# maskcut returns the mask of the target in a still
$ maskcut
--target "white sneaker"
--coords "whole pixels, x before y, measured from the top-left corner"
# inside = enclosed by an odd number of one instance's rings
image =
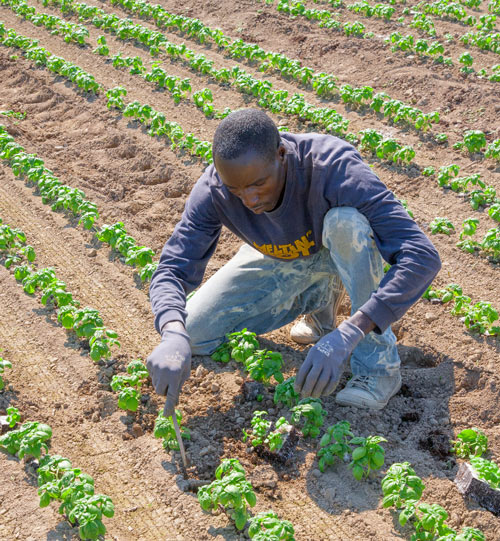
[[[385,407],[390,399],[401,389],[401,374],[394,376],[353,376],[347,383],[344,389],[339,392],[336,396],[336,402],[341,405],[346,406],[364,407],[375,410],[379,410]]]
[[[304,345],[316,343],[321,337],[333,331],[336,327],[336,318],[338,310],[347,292],[339,278],[333,282],[332,301],[324,308],[315,312],[301,316],[299,320],[292,328],[290,332],[290,337],[296,342]]]

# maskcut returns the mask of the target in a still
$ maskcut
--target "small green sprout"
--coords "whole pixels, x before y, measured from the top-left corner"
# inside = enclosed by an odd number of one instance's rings
[[[4,389],[5,384],[3,379],[2,376],[6,368],[12,369],[12,365],[11,362],[4,359],[0,357],[0,390]]]
[[[488,440],[485,434],[479,428],[463,429],[457,436],[457,440],[452,441],[452,450],[459,458],[471,458],[477,456],[479,457],[488,451]]]
[[[216,479],[210,484],[200,488],[197,495],[199,503],[204,511],[210,511],[218,509],[220,505],[234,522],[237,530],[243,530],[249,517],[247,506],[254,507],[256,503],[256,498],[255,493],[251,484],[246,478],[244,470],[237,459],[224,459],[215,472]]]
[[[323,424],[325,416],[327,412],[323,409],[321,400],[313,398],[304,398],[298,402],[298,403],[295,407],[291,408],[292,416],[291,421],[293,425],[298,425],[302,417],[305,417],[305,422],[302,428],[302,434],[306,437],[319,437],[320,429]]]
[[[408,462],[402,463],[395,463],[391,465],[381,483],[384,497],[383,502],[384,508],[391,507],[398,509],[405,507],[410,503],[416,503],[421,497],[425,486],[421,478],[417,476],[415,472]]]
[[[446,218],[440,217],[436,217],[430,224],[431,234],[437,234],[439,233],[449,235],[456,229],[451,222]]]
[[[163,447],[167,450],[173,450],[178,451],[179,447],[173,422],[172,417],[165,418],[161,410],[156,419],[154,429],[154,437],[163,439]],[[180,411],[176,409],[175,412],[176,417],[181,433],[182,438],[189,440],[191,438],[189,429],[181,427],[182,415]]]
[[[12,407],[8,407],[7,410],[7,415],[6,419],[8,424],[10,428],[12,428],[21,420],[21,416],[19,412],[18,408]]]
[[[282,404],[290,408],[291,408],[297,404],[300,398],[300,394],[294,390],[295,377],[291,377],[286,380],[278,384],[275,388],[273,400],[275,404]]]
[[[327,466],[333,465],[336,460],[344,461],[348,457],[351,451],[351,448],[348,443],[348,438],[352,438],[354,436],[350,429],[350,423],[347,421],[340,421],[340,422],[328,428],[320,441],[320,448],[317,454],[319,459],[318,466],[321,472],[325,471]]]
[[[477,456],[470,459],[471,464],[478,475],[480,479],[484,480],[494,489],[500,488],[500,469],[497,464],[492,461],[487,460]]]
[[[368,436],[367,438],[361,437],[352,438],[348,444],[358,445],[352,453],[352,460],[349,465],[352,469],[353,476],[358,480],[368,476],[372,470],[380,469],[384,465],[385,450],[378,444],[388,440],[380,436]]]
[[[251,539],[265,541],[294,541],[294,529],[292,523],[286,520],[280,520],[277,514],[272,511],[268,511],[259,513],[249,519],[250,526],[249,524],[248,534]]]

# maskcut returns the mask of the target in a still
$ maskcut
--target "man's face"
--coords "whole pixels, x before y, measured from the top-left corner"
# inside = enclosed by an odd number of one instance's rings
[[[285,156],[286,152],[284,146],[280,145],[271,160],[265,160],[252,149],[234,160],[224,160],[216,157],[214,161],[216,169],[223,183],[230,192],[240,198],[244,205],[256,214],[272,211],[281,201],[281,196],[285,185],[286,173],[286,161]]]

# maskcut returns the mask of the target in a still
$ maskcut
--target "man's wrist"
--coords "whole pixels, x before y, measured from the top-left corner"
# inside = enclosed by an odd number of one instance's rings
[[[376,328],[376,324],[366,315],[362,312],[358,310],[356,313],[347,320],[348,321],[357,327],[366,335],[374,329]]]

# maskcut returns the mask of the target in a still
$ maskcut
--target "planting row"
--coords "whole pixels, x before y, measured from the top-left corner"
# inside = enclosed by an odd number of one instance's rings
[[[258,62],[261,71],[272,69],[311,88],[322,98],[337,96],[345,103],[354,108],[362,107],[370,109],[395,122],[403,122],[425,132],[434,123],[439,122],[439,112],[424,113],[419,109],[392,98],[384,92],[375,93],[372,87],[366,86],[357,88],[347,84],[337,87],[335,76],[321,72],[315,74],[312,68],[303,67],[299,61],[289,59],[285,55],[266,51],[257,45],[246,43],[240,39],[231,41],[221,30],[208,27],[198,20],[171,13],[157,5],[131,0],[112,0],[112,4],[120,4],[129,11],[147,19],[153,19],[159,28],[177,29],[187,36],[193,38],[202,43],[209,39],[215,43],[230,56],[237,59],[245,58],[253,63]],[[500,160],[500,140],[493,141],[488,147],[485,141],[474,153],[486,147],[485,157]],[[467,130],[464,134],[464,141],[454,144],[455,149],[466,148],[472,153],[467,142]],[[464,56],[462,61],[465,69],[470,69],[471,61]],[[397,44],[403,36],[393,34],[390,40]],[[416,44],[417,52],[423,52],[425,43]],[[209,103],[204,111],[208,111],[209,116],[214,111]],[[442,143],[444,134],[437,134],[436,141]],[[432,54],[443,52],[440,47],[435,50],[431,47]],[[500,65],[498,65],[495,70],[500,81]]]
[[[229,70],[225,67],[219,70],[213,67],[213,62],[201,54],[197,55],[190,49],[170,43],[162,34],[150,30],[140,25],[134,25],[129,19],[121,20],[115,16],[107,14],[101,9],[83,4],[64,3],[64,9],[78,14],[80,18],[90,19],[95,26],[111,31],[120,39],[133,39],[149,48],[155,56],[161,49],[174,59],[179,59],[197,71],[211,76],[223,84],[229,84],[241,92],[254,96],[260,106],[276,113],[297,116],[302,120],[307,120],[321,127],[327,132],[337,134],[354,143],[358,140],[355,134],[347,133],[348,121],[333,109],[316,107],[307,102],[302,94],[295,93],[290,99],[286,90],[272,90],[272,82],[257,79],[236,66]],[[411,147],[399,143],[391,138],[391,146],[396,148],[396,152],[386,152],[382,146],[380,152],[384,159],[408,164],[416,154]],[[202,93],[195,99],[206,101],[207,95]],[[418,120],[423,125],[430,120]],[[346,101],[348,96],[349,89],[345,89]]]
[[[91,230],[99,241],[108,244],[114,250],[122,255],[125,263],[136,268],[142,281],[150,280],[153,273],[156,269],[157,263],[151,262],[155,252],[150,248],[138,245],[134,238],[128,235],[123,223],[119,222],[112,225],[104,225],[100,228],[95,228],[95,222],[99,217],[97,206],[93,203],[87,200],[83,191],[65,185],[45,166],[43,161],[34,154],[26,153],[24,148],[15,142],[4,127],[0,124],[0,158],[7,160],[15,176],[22,178],[36,186],[38,195],[41,195],[43,204],[50,204],[53,211],[66,210],[78,219],[78,224],[82,224],[85,229]],[[18,260],[20,256],[13,254],[8,261],[8,265]]]
[[[33,248],[26,244],[26,236],[21,230],[2,223],[0,218],[0,255],[6,268],[11,269],[17,281],[21,282],[23,289],[27,294],[32,295],[40,289],[41,295],[40,302],[45,306],[51,306],[56,312],[58,322],[67,330],[73,330],[77,337],[85,340],[85,347],[89,346],[89,355],[96,362],[102,359],[109,359],[111,354],[111,347],[120,345],[117,339],[117,333],[105,327],[102,318],[97,310],[88,307],[79,309],[80,304],[67,289],[66,283],[58,279],[53,268],[45,268],[34,270],[30,265],[35,259],[35,254]],[[27,264],[16,264],[21,263],[25,257]]]
[[[48,443],[52,436],[52,430],[50,426],[37,422],[25,422],[16,430],[12,430],[0,437],[0,448],[12,455],[16,455],[20,459],[29,459],[29,465],[35,470],[37,475],[38,493],[40,500],[39,504],[41,508],[49,506],[52,501],[59,502],[59,513],[65,516],[71,525],[78,527],[80,540],[96,540],[106,533],[106,528],[102,521],[103,517],[114,517],[114,504],[109,496],[95,493],[94,484],[94,479],[79,468],[74,468],[70,460],[61,456],[48,454]],[[20,419],[19,411],[15,408],[7,408],[10,429],[14,427]]]
[[[428,115],[397,100],[384,101],[388,96],[382,92],[374,96],[372,87],[353,88],[345,84],[339,91],[343,101],[352,105],[364,105],[363,100],[368,100],[369,107],[380,113],[383,106],[384,116],[393,117],[395,121],[412,118],[416,126],[424,130],[428,128],[429,122],[438,120],[440,115],[436,112]],[[360,133],[362,141],[361,148],[370,150],[380,158],[395,162],[410,163],[416,153],[411,147],[401,145],[393,139],[384,138],[382,134],[376,132],[370,141],[371,145],[363,144],[367,138],[363,129]],[[336,131],[331,122],[333,113],[339,122],[347,129],[347,121],[341,117],[333,110],[320,109],[311,111],[311,107],[301,95],[295,95],[278,108],[282,112],[300,115],[299,117],[327,127],[327,131]],[[154,66],[152,72],[144,75],[145,80],[154,81],[161,87],[165,86],[170,88],[176,101],[182,97],[181,91],[189,87],[186,80],[182,81],[179,86],[177,79],[168,78],[167,74],[158,66]],[[203,89],[193,95],[195,104],[208,116],[212,116],[214,112],[211,93],[208,89]],[[131,73],[142,74],[143,70],[142,62],[139,57],[133,59],[114,57],[113,61],[114,65],[132,65]],[[260,106],[263,99],[262,93],[266,91],[261,82],[254,80],[254,85],[243,90],[251,93],[258,97]],[[499,159],[499,148],[500,141],[495,141],[488,146],[485,156]],[[85,4],[77,4],[76,9],[70,4],[63,4],[64,11],[75,10],[80,16],[84,11],[89,17],[88,8]],[[278,94],[281,100],[283,91],[272,92],[271,104],[276,108],[277,104],[274,99]],[[144,41],[144,27],[135,24],[136,33],[141,30],[140,37]],[[354,143],[358,139],[354,134],[343,135]],[[23,5],[25,0],[7,0],[13,3]],[[456,143],[455,147],[471,148],[463,143]],[[91,14],[103,12],[97,8],[91,8]],[[223,113],[217,116],[222,117],[231,112],[227,107]],[[114,18],[110,26],[116,30],[115,22]],[[241,90],[242,86],[238,86],[238,76],[234,84]],[[467,131],[463,139],[467,139]],[[234,75],[234,68],[230,74]],[[191,51],[188,56],[193,56]],[[327,118],[323,118],[326,112]],[[486,140],[482,148],[486,146]]]
[[[340,97],[344,103],[354,106],[366,105],[377,113],[383,112],[384,116],[396,122],[403,122],[421,131],[425,131],[434,123],[439,122],[439,114],[435,112],[428,114],[399,100],[395,100],[385,93],[375,94],[372,87],[357,88],[348,84],[337,86],[338,77],[322,72],[315,73],[313,69],[302,65],[300,61],[291,59],[281,53],[269,52],[257,45],[247,43],[241,39],[232,40],[219,29],[212,29],[195,19],[171,13],[157,5],[131,0],[112,0],[111,4],[121,4],[123,8],[146,19],[153,19],[159,28],[175,29],[203,44],[210,39],[232,59],[246,59],[253,64],[257,63],[261,72],[276,71],[288,79],[292,79],[313,90],[322,98]]]
[[[278,11],[294,17],[300,16],[312,20],[319,21],[320,27],[343,32],[348,36],[353,35],[360,38],[370,39],[374,37],[374,32],[367,32],[364,24],[358,21],[341,23],[336,17],[337,14],[324,10],[308,9],[302,1],[279,0],[277,7]],[[416,39],[411,35],[407,35],[404,39],[399,32],[395,32],[385,40],[386,44],[395,43],[393,36],[398,36],[406,42],[405,48],[401,47],[392,48],[393,52],[399,48],[403,50],[409,50],[415,45],[413,51],[419,55],[431,57],[435,63],[444,65],[453,66],[453,59],[443,56],[445,51],[443,44],[436,40],[431,43],[424,39]],[[480,49],[500,53],[500,34],[487,33],[488,28],[491,24],[489,17],[496,17],[490,15],[483,18],[478,24],[480,28],[477,33],[470,32],[463,35],[460,40],[465,46],[472,45]],[[416,12],[413,20],[410,26],[426,31],[431,37],[435,35],[434,25],[431,19],[422,12]],[[498,82],[500,78],[500,72],[497,64],[491,68],[493,74],[489,75],[485,67],[475,74],[482,79],[488,77],[491,82]],[[474,73],[473,69],[464,73]],[[367,6],[363,2],[360,6]],[[380,8],[380,12],[386,11]]]

